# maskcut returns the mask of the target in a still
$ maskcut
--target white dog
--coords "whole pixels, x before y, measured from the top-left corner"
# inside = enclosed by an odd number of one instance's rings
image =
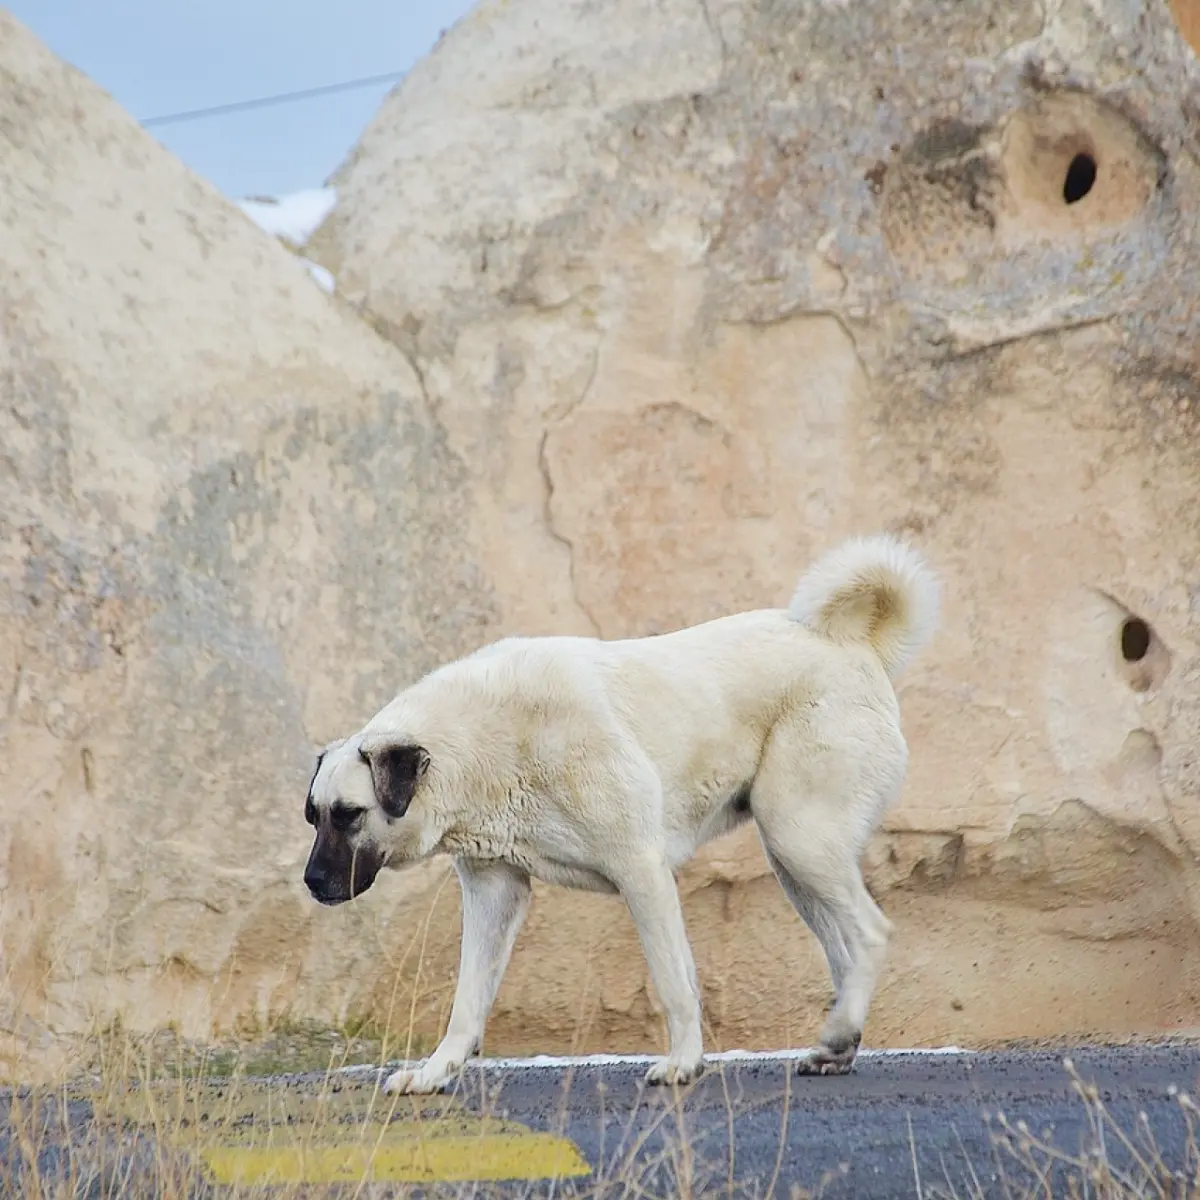
[[[703,844],[753,818],[781,888],[822,944],[836,994],[816,1051],[801,1067],[812,1074],[851,1070],[892,927],[864,886],[858,863],[869,840],[905,780],[908,757],[892,681],[933,634],[938,618],[939,582],[916,552],[888,535],[850,540],[820,559],[801,579],[789,607],[736,614],[661,636],[612,641],[576,637],[508,638],[434,671],[398,695],[361,730],[322,751],[309,789],[305,817],[317,832],[304,877],[313,896],[326,905],[345,902],[369,888],[381,867],[399,868],[442,852],[453,855],[462,890],[462,933],[459,977],[446,1036],[419,1069],[397,1071],[385,1082],[388,1092],[426,1093],[443,1088],[481,1044],[485,1024],[530,901],[531,879],[622,896],[632,916],[669,1026],[669,1054],[647,1073],[649,1082],[687,1083],[703,1064],[700,998],[673,872]]]

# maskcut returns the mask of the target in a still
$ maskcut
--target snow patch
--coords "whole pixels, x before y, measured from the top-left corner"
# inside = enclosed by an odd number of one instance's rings
[[[540,1055],[517,1058],[494,1058],[474,1060],[480,1064],[500,1069],[519,1069],[524,1068],[622,1065],[650,1065],[662,1056],[647,1054],[614,1054],[596,1053],[587,1055],[562,1056]],[[813,1049],[790,1049],[770,1051],[733,1050],[706,1053],[705,1062],[760,1062],[795,1061],[807,1058]],[[897,1048],[860,1049],[857,1058],[904,1056],[964,1055],[971,1052],[955,1046],[913,1049]]]
[[[470,1060],[468,1066],[505,1070],[540,1068],[567,1068],[593,1066],[649,1065],[661,1057],[650,1054],[614,1054],[597,1053],[584,1055],[477,1058]],[[761,1062],[792,1061],[807,1058],[812,1049],[792,1049],[765,1051],[735,1049],[705,1054],[705,1062]],[[887,1057],[970,1056],[973,1052],[956,1045],[922,1048],[861,1048],[858,1053],[859,1058]],[[422,1060],[396,1060],[381,1067],[362,1065],[339,1068],[345,1073],[412,1067]]]
[[[301,190],[278,197],[249,197],[237,201],[239,208],[264,231],[296,248],[302,247],[336,206],[337,193],[334,187]]]
[[[328,294],[333,294],[336,287],[336,282],[331,272],[319,264],[301,256],[301,260],[319,286]]]

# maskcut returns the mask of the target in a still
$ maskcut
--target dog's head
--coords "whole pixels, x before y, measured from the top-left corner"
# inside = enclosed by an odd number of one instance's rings
[[[390,826],[405,817],[431,762],[425,749],[407,740],[375,735],[336,742],[320,753],[305,802],[305,819],[317,832],[303,876],[311,894],[324,905],[336,905],[356,897],[372,885],[380,869],[387,864]]]

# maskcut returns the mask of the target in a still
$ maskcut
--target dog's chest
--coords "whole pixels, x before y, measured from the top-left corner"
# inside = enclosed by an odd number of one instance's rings
[[[534,852],[523,852],[518,849],[509,861],[525,870],[534,878],[546,883],[570,889],[609,894],[616,894],[617,888],[606,877],[589,868],[575,864],[559,861]]]
[[[481,861],[503,861],[526,871],[530,876],[543,882],[572,889],[612,894],[618,889],[602,874],[589,865],[590,856],[572,828],[554,819],[554,814],[543,811],[530,822],[504,820],[484,821],[452,827],[443,836],[440,848],[445,852]]]

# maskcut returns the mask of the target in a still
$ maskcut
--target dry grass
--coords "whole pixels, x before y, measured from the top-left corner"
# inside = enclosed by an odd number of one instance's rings
[[[240,1067],[207,1075],[198,1050],[184,1047],[173,1062],[151,1057],[163,1041],[113,1033],[98,1050],[100,1072],[88,1079],[74,1079],[52,1087],[19,1089],[0,1101],[0,1131],[7,1125],[8,1147],[0,1134],[0,1193],[8,1200],[113,1200],[154,1195],[170,1200],[227,1193],[211,1179],[205,1155],[215,1147],[234,1143],[245,1148],[270,1149],[285,1145],[309,1155],[330,1144],[358,1147],[367,1163],[375,1160],[390,1130],[402,1127],[407,1135],[435,1139],[454,1135],[483,1138],[513,1130],[501,1107],[503,1094],[490,1091],[483,1073],[466,1073],[457,1094],[420,1099],[384,1096],[379,1072],[346,1070],[344,1061],[334,1059],[317,1075],[275,1078],[265,1090],[251,1082]],[[590,1176],[501,1187],[484,1183],[442,1184],[434,1192],[463,1198],[502,1194],[626,1198],[772,1195],[784,1161],[787,1103],[772,1178],[747,1188],[736,1181],[732,1146],[724,1161],[712,1161],[690,1129],[683,1095],[653,1092],[614,1124],[602,1101],[597,1126],[611,1133]],[[413,1192],[410,1185],[372,1183],[369,1170],[358,1179],[335,1188],[297,1184],[240,1186],[234,1195],[293,1199],[330,1194],[351,1197],[405,1196]],[[568,1072],[550,1129],[565,1135],[572,1080]],[[736,1101],[724,1077],[731,1130]]]
[[[0,1194],[13,1200],[113,1200],[154,1195],[168,1200],[224,1194],[292,1200],[319,1195],[371,1198],[412,1194],[412,1185],[372,1183],[369,1171],[338,1187],[246,1185],[230,1191],[211,1182],[204,1156],[214,1145],[230,1143],[267,1148],[285,1143],[311,1152],[333,1142],[358,1146],[369,1163],[397,1125],[435,1139],[456,1130],[481,1138],[511,1128],[482,1071],[463,1076],[469,1118],[453,1097],[422,1100],[385,1097],[376,1071],[348,1071],[344,1049],[299,1089],[295,1077],[276,1078],[266,1090],[253,1086],[240,1064],[214,1075],[206,1073],[202,1051],[181,1046],[173,1059],[164,1058],[162,1039],[139,1039],[113,1029],[94,1047],[99,1070],[92,1077],[10,1094],[6,1122],[0,1098],[0,1123],[10,1138],[0,1161]],[[1167,1162],[1144,1113],[1124,1125],[1068,1059],[1063,1061],[1084,1116],[1084,1145],[1069,1149],[1000,1112],[992,1117],[991,1160],[973,1161],[965,1146],[933,1176],[910,1134],[911,1161],[903,1187],[917,1200],[978,1200],[993,1196],[1011,1200],[1182,1200],[1200,1196],[1200,1109],[1188,1093],[1173,1092],[1184,1143],[1184,1162]],[[421,1187],[422,1194],[485,1198],[492,1194],[649,1200],[653,1197],[775,1196],[787,1162],[788,1093],[758,1100],[781,1113],[774,1168],[750,1184],[738,1180],[734,1121],[749,1111],[732,1074],[715,1065],[728,1119],[718,1153],[709,1153],[681,1094],[654,1093],[610,1125],[592,1175],[527,1185],[447,1184]],[[573,1079],[567,1072],[551,1127],[564,1132]],[[844,1169],[822,1179],[814,1195],[837,1191]],[[606,1128],[602,1093],[597,1128]],[[806,1195],[790,1188],[790,1200]]]
[[[1069,1057],[1062,1062],[1084,1116],[1084,1135],[1080,1146],[1068,1148],[1056,1142],[1051,1132],[1034,1132],[1024,1120],[1013,1121],[1003,1112],[989,1115],[993,1156],[988,1164],[973,1164],[964,1147],[957,1163],[942,1162],[941,1179],[922,1184],[913,1152],[915,1195],[919,1200],[979,1200],[996,1196],[1008,1200],[1194,1200],[1200,1196],[1200,1139],[1197,1124],[1200,1109],[1190,1094],[1171,1087],[1182,1129],[1183,1161],[1169,1162],[1154,1134],[1148,1114],[1141,1110],[1132,1122],[1123,1123],[1114,1114],[1096,1084],[1084,1080]]]
[[[681,1094],[652,1089],[615,1120],[602,1091],[596,1116],[599,1144],[590,1173],[527,1184],[450,1183],[417,1185],[374,1182],[372,1174],[398,1136],[425,1152],[453,1138],[460,1158],[472,1159],[487,1140],[515,1132],[487,1072],[469,1071],[451,1096],[421,1100],[383,1095],[381,1073],[353,1066],[419,1057],[430,1048],[416,1033],[433,904],[401,961],[390,963],[397,981],[381,1027],[326,1030],[278,1025],[232,1044],[198,1045],[166,1033],[142,1037],[114,1023],[83,1040],[73,1064],[54,1084],[0,1090],[0,1195],[5,1200],[129,1200],[150,1196],[173,1200],[231,1194],[285,1200],[332,1195],[369,1199],[413,1194],[482,1198],[495,1194],[640,1200],[662,1197],[775,1197],[790,1170],[788,1133],[793,1114],[790,1072],[779,1093],[747,1101],[735,1072],[718,1063],[709,1068],[719,1085],[724,1118],[699,1120]],[[1084,1116],[1084,1144],[1068,1148],[1002,1113],[993,1115],[990,1158],[977,1162],[964,1144],[933,1173],[913,1134],[904,1178],[890,1180],[918,1200],[1001,1197],[1005,1200],[1167,1200],[1200,1198],[1199,1107],[1188,1092],[1174,1092],[1185,1161],[1167,1162],[1145,1113],[1123,1123],[1067,1058],[1064,1062]],[[329,1146],[352,1147],[363,1165],[337,1187],[300,1184],[221,1186],[212,1177],[210,1153],[232,1143],[244,1149],[316,1155]],[[767,1164],[752,1180],[739,1167],[738,1126],[757,1106],[778,1114],[778,1134]],[[547,1103],[537,1124],[567,1137],[575,1077],[567,1071],[556,1104]],[[840,1192],[845,1163],[806,1194],[788,1187],[789,1200]],[[593,1012],[579,1013],[577,1040],[585,1044]],[[415,977],[403,970],[408,954],[415,956]],[[13,995],[11,980],[0,980],[0,994]],[[412,981],[401,995],[400,978]],[[756,1152],[763,1163],[760,1131]]]
[[[417,1030],[428,1014],[430,994],[446,992],[445,979],[427,979],[432,916],[444,889],[438,888],[408,947],[388,964],[395,983],[379,1026],[329,1030],[278,1023],[266,1030],[241,1029],[237,1038],[216,1045],[192,1043],[167,1031],[145,1036],[114,1022],[80,1040],[72,1062],[53,1083],[0,1090],[0,1197],[10,1200],[121,1200],[151,1196],[170,1200],[224,1194],[292,1200],[321,1194],[369,1198],[409,1195],[414,1185],[372,1182],[372,1171],[398,1137],[426,1152],[455,1137],[463,1159],[488,1139],[529,1133],[505,1117],[502,1095],[490,1090],[485,1073],[469,1071],[451,1096],[420,1099],[384,1096],[380,1072],[352,1070],[359,1064],[418,1058],[432,1048]],[[553,1178],[527,1186],[469,1183],[420,1186],[421,1193],[482,1198],[494,1193],[628,1198],[773,1194],[774,1186],[745,1189],[736,1182],[733,1152],[713,1163],[689,1124],[683,1098],[653,1089],[608,1135],[589,1176]],[[359,1154],[364,1168],[336,1187],[292,1183],[221,1186],[213,1179],[211,1154],[232,1144],[243,1150],[313,1156],[333,1145]],[[538,1120],[539,1131],[566,1135],[574,1075],[568,1072],[551,1117]],[[586,1042],[595,1011],[586,1011],[576,1023],[577,1050]],[[730,1133],[739,1101],[724,1082]],[[784,1163],[785,1114],[773,1176],[777,1179]],[[602,1101],[599,1128],[607,1129]],[[0,980],[12,996],[12,979]]]

